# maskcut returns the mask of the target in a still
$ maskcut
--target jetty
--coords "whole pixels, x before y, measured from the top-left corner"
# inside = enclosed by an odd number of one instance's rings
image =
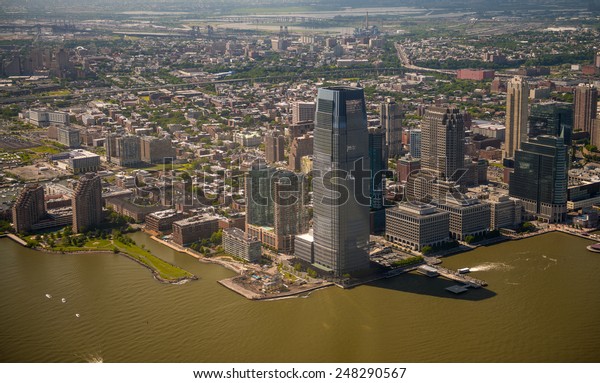
[[[458,282],[462,283],[470,287],[477,288],[483,287],[487,286],[487,282],[475,278],[464,274],[461,274],[457,271],[452,270],[436,265],[430,265],[430,267],[435,268],[440,275],[448,279]]]

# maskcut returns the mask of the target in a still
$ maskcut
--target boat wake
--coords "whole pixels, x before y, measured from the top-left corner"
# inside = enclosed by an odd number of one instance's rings
[[[90,353],[92,354],[80,355],[76,355],[81,358],[85,361],[89,363],[103,363],[103,359],[101,355],[98,353]]]
[[[503,271],[507,271],[513,269],[514,267],[504,263],[494,262],[487,262],[480,265],[469,268],[471,272],[486,271],[496,270]]]

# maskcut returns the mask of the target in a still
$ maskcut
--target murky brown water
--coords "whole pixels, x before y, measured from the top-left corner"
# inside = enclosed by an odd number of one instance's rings
[[[148,270],[123,257],[110,254],[56,255],[24,249],[8,239],[0,239],[0,361],[61,362],[101,360],[108,362],[295,362],[401,361],[405,362],[468,361],[547,361],[600,362],[600,255],[584,250],[589,241],[561,234],[550,234],[526,240],[500,244],[444,259],[444,266],[451,268],[472,267],[474,276],[489,282],[488,290],[472,290],[458,296],[443,290],[453,282],[410,274],[346,291],[334,287],[318,291],[309,297],[266,302],[248,301],[215,282],[234,274],[220,266],[200,263],[187,255],[175,252],[151,240],[142,233],[135,233],[134,239],[152,249],[153,253],[198,275],[201,280],[182,285],[165,285],[154,280]]]

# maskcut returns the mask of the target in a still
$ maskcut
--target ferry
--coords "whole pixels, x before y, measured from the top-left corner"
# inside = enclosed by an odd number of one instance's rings
[[[465,274],[470,272],[470,268],[462,268],[458,269],[459,274]]]

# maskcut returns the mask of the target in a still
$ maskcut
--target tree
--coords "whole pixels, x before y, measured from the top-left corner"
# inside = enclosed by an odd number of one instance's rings
[[[469,235],[465,237],[465,242],[468,244],[472,243],[475,239],[475,237],[473,235]]]
[[[210,242],[212,242],[214,246],[215,245],[220,245],[222,242],[222,230],[218,230],[218,231],[213,233],[210,238]]]
[[[308,268],[307,271],[308,276],[312,278],[316,278],[317,276],[317,272],[314,270],[310,268]]]
[[[296,263],[294,266],[294,270],[297,272],[301,271],[302,266],[301,265],[300,263]]]
[[[430,246],[424,246],[421,251],[422,253],[422,254],[426,255],[432,252],[433,248]]]

